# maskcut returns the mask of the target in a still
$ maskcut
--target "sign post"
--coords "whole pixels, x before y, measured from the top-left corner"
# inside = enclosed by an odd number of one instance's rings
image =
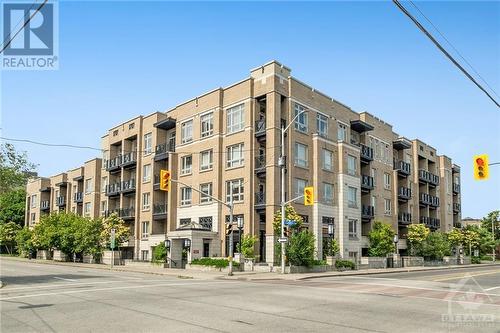
[[[111,268],[113,268],[114,261],[114,257],[115,239],[115,235],[116,231],[113,227],[111,230],[110,240],[111,256]]]

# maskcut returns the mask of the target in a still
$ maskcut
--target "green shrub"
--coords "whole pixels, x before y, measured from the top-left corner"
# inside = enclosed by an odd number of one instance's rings
[[[322,266],[327,265],[326,260],[314,260],[313,263],[314,266]]]
[[[289,242],[286,247],[286,251],[290,264],[296,266],[305,266],[309,267],[313,266],[314,262],[314,254],[315,250],[314,241],[314,235],[310,232],[306,230],[302,231],[291,235]]]
[[[483,255],[482,257],[481,255],[481,260],[484,261],[493,261],[493,257],[491,256]]]
[[[342,268],[346,268],[354,270],[355,268],[355,263],[349,260],[337,260],[335,263],[335,267],[340,269]]]
[[[192,265],[213,266],[219,268],[224,268],[228,266],[230,262],[226,259],[205,258],[200,258],[198,259],[193,259],[191,263]],[[233,265],[238,266],[238,262],[233,262]]]
[[[482,258],[473,256],[472,258],[471,256],[471,263],[474,264],[479,264],[481,263],[481,259]]]
[[[164,263],[166,259],[167,254],[167,250],[165,246],[164,242],[160,242],[157,246],[154,247],[153,253],[153,257],[152,259],[153,263]]]

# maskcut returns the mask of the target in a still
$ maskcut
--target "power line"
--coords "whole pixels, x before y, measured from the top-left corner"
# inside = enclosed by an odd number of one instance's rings
[[[496,92],[480,74],[472,65],[459,51],[433,23],[430,20],[417,6],[412,0],[409,1],[417,10],[434,28],[439,34],[453,49],[460,57],[474,72],[489,88],[497,97],[500,97]]]
[[[26,26],[32,19],[44,6],[48,1],[49,0],[44,0],[44,1],[35,11],[24,23],[18,31],[12,36],[11,37],[8,42],[5,42],[4,40],[4,45],[0,51],[1,54],[9,45],[10,45],[13,40]]]
[[[393,0],[393,2],[407,17],[411,19],[416,26],[421,30],[450,61],[457,67],[481,90],[494,102],[496,106],[500,108],[500,104],[488,93],[486,89],[481,86],[467,71],[467,70],[462,67],[441,45],[418,21],[416,18],[411,15],[401,3],[397,0]]]

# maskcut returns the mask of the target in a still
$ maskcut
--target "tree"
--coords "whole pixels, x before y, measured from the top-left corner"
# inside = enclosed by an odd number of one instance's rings
[[[243,235],[241,240],[241,244],[238,245],[238,251],[246,258],[253,258],[254,256],[254,248],[255,244],[257,241],[257,237],[248,234],[244,234],[246,235]]]
[[[449,242],[445,234],[441,232],[431,232],[422,244],[422,255],[426,258],[433,260],[442,260],[443,257],[451,254],[451,247]]]
[[[393,241],[395,233],[390,224],[384,223],[379,221],[375,221],[373,228],[369,233],[370,249],[369,247],[368,254],[369,256],[378,257],[384,257],[391,253],[395,251],[394,241]]]
[[[81,253],[85,255],[92,255],[94,258],[100,255],[102,251],[101,234],[103,230],[103,224],[101,218],[90,219],[91,218],[80,218],[75,220],[75,222],[72,227],[72,232],[74,235],[74,244],[75,248],[73,250],[74,253]]]
[[[453,228],[448,234],[447,236],[451,246],[456,249],[462,245],[464,240],[463,233],[461,229]]]
[[[115,229],[115,242],[119,248],[121,243],[128,241],[130,235],[130,231],[129,227],[125,225],[124,221],[119,217],[117,213],[113,213],[102,221],[103,225],[103,228],[101,232],[101,243],[105,248],[110,249],[110,243],[111,229]]]
[[[154,247],[153,252],[152,262],[155,263],[164,263],[166,260],[167,254],[167,250],[165,246],[164,242],[160,242],[159,244]]]
[[[25,218],[26,194],[24,187],[19,189],[11,190],[11,191],[0,194],[0,224],[12,222],[23,225]]]
[[[491,255],[493,252],[494,247],[495,249],[495,241],[493,238],[493,234],[488,230],[483,228],[479,228],[479,251],[481,256],[484,255]]]
[[[410,247],[410,251],[412,255],[421,255],[422,251],[422,245],[430,233],[430,229],[423,224],[412,224],[408,226],[407,239],[409,243]]]
[[[285,206],[285,220],[290,220],[296,222],[289,226],[293,231],[299,230],[303,223],[303,219],[295,210],[292,205],[289,205]],[[276,235],[280,235],[281,233],[281,209],[277,210],[274,216],[273,227]]]
[[[41,218],[39,223],[34,226],[33,231],[33,245],[36,249],[45,250],[52,250],[60,247],[60,227],[59,223],[60,219],[57,215],[65,213],[51,213],[50,215],[46,215]]]
[[[286,254],[291,265],[300,266],[304,266],[311,267],[314,262],[315,244],[314,246],[315,237],[310,231],[306,230],[301,230],[303,231],[292,234],[286,247]]]
[[[478,226],[474,226],[468,225],[470,226],[466,226],[463,230],[463,235],[464,245],[467,247],[469,256],[470,255],[472,255],[472,249],[478,247],[480,239],[479,230]]]
[[[482,228],[491,231],[493,226],[495,233],[495,239],[500,239],[500,223],[499,219],[500,215],[500,210],[497,210],[490,212],[487,216],[482,219],[482,225],[481,223]]]
[[[333,238],[331,239],[324,237],[323,240],[323,255],[324,257],[329,256],[334,256],[340,252],[339,244],[338,244],[337,240]]]
[[[0,246],[5,246],[5,249],[6,247],[8,253],[11,254],[14,252],[13,249],[16,244],[16,236],[19,231],[21,228],[21,226],[13,222],[7,222],[9,223],[4,223],[0,224]]]
[[[14,146],[8,143],[0,144],[0,194],[2,194],[22,188],[26,185],[28,178],[33,176],[36,165],[28,161],[26,152],[17,152]]]
[[[18,252],[20,255],[25,257],[28,256],[29,252],[35,249],[33,242],[33,231],[27,227],[23,228],[17,232],[16,237],[16,243]]]

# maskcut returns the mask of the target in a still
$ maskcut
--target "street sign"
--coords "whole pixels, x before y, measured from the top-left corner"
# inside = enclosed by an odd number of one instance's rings
[[[284,223],[286,225],[291,226],[295,225],[296,221],[292,220],[285,220]]]
[[[288,239],[287,237],[280,237],[279,239],[278,237],[278,242],[281,243],[285,243],[289,240]]]
[[[115,248],[115,235],[116,231],[113,227],[113,229],[111,229],[110,242],[110,246],[112,250]]]

